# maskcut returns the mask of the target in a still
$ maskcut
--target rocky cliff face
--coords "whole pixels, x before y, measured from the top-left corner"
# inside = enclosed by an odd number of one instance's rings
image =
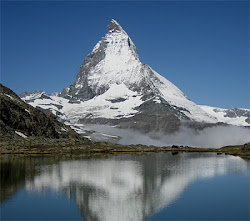
[[[17,138],[25,138],[31,136],[36,136],[50,138],[67,138],[76,139],[81,137],[74,132],[71,128],[56,120],[56,117],[50,112],[46,115],[41,111],[35,108],[21,100],[13,91],[6,87],[0,84],[0,141],[12,139]]]

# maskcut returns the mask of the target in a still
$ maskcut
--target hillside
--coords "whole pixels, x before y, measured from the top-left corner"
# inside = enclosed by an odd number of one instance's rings
[[[56,118],[52,113],[45,114],[41,111],[37,109],[26,103],[22,100],[10,89],[0,84],[0,141],[3,141],[17,139],[24,139],[30,137],[40,137],[55,139],[63,138],[72,140],[83,139],[68,126],[56,120]]]

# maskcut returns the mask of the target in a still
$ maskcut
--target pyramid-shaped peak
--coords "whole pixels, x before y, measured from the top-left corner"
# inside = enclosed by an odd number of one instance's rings
[[[107,28],[107,33],[118,32],[124,32],[123,28],[122,28],[116,20],[112,19],[108,25]]]

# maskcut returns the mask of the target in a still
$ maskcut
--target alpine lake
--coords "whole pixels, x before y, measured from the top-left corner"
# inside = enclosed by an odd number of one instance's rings
[[[119,154],[111,154],[95,156],[19,156],[7,155],[1,156],[1,220],[92,220],[123,221],[133,220],[137,221],[144,220],[249,220],[250,207],[249,200],[250,161],[237,156],[212,153],[204,153],[169,152],[165,153]]]

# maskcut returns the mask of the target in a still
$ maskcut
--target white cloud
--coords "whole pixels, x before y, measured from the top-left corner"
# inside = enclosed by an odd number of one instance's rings
[[[182,126],[179,131],[175,132],[174,134],[166,135],[162,133],[156,132],[152,132],[147,134],[143,134],[135,130],[123,129],[99,125],[91,125],[90,128],[99,132],[109,134],[120,136],[122,137],[119,141],[120,144],[139,144],[161,146],[166,146],[175,144],[178,145],[198,147],[219,148],[223,146],[230,145],[236,145],[243,144],[250,141],[250,129],[248,128],[233,126],[218,126],[206,128],[200,131],[196,131],[190,128]]]

